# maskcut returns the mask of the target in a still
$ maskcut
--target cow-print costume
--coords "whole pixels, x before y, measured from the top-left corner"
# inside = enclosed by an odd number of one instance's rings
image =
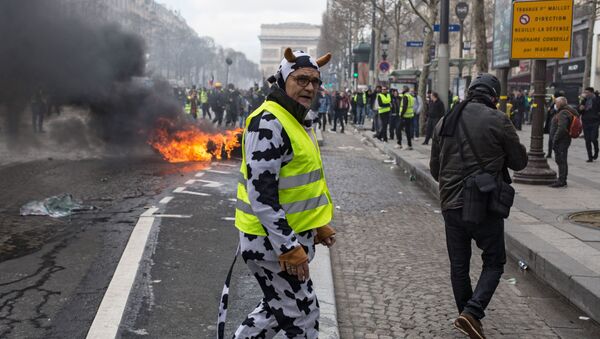
[[[280,255],[302,245],[310,261],[314,256],[314,234],[312,230],[297,235],[289,225],[284,211],[279,203],[278,184],[280,170],[294,158],[291,142],[285,130],[273,114],[265,111],[255,117],[249,122],[244,140],[248,178],[247,190],[252,209],[265,229],[267,236],[256,236],[240,232],[240,248],[242,257],[257,280],[263,292],[264,296],[255,310],[251,312],[235,333],[234,338],[272,338],[281,330],[289,338],[317,338],[319,311],[318,302],[310,279],[302,282],[295,276],[281,270],[278,259]],[[284,94],[282,90],[276,88],[267,99],[276,101],[301,122],[307,110]]]

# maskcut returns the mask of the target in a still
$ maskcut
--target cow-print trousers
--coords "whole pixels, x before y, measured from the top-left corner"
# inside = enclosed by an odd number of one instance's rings
[[[312,280],[300,281],[296,277],[281,270],[277,255],[267,237],[256,236],[240,233],[240,244],[242,257],[250,270],[257,280],[264,295],[255,310],[250,313],[237,330],[233,337],[234,339],[273,338],[279,331],[283,331],[287,338],[302,338],[313,339],[318,338],[319,314],[319,306],[313,285]],[[307,253],[310,261],[313,259],[315,251],[313,230],[298,234],[298,239]]]

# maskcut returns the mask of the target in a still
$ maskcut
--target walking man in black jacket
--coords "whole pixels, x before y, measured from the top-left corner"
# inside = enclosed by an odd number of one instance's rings
[[[477,223],[465,221],[466,217],[463,211],[467,200],[463,198],[465,192],[470,192],[463,185],[464,179],[482,173],[482,168],[495,178],[503,178],[508,184],[510,179],[505,168],[520,170],[526,167],[527,157],[525,147],[520,144],[515,128],[507,116],[495,108],[500,92],[500,84],[497,78],[489,74],[481,74],[470,84],[467,99],[454,107],[435,128],[430,161],[430,171],[435,180],[439,182],[440,199],[445,224],[447,247],[450,261],[451,281],[459,316],[453,324],[458,330],[472,338],[484,338],[481,320],[485,315],[484,311],[489,303],[498,285],[506,261],[504,239],[504,221],[502,217],[486,211],[482,221]],[[469,272],[470,264],[472,238],[482,251],[483,267],[475,290],[472,289]]]
[[[587,162],[592,162],[598,159],[599,151],[599,145],[598,141],[600,121],[600,103],[594,92],[594,88],[588,87],[583,92],[584,100],[579,111],[581,114],[585,143],[588,156]],[[592,145],[594,149],[592,154]]]
[[[441,100],[439,100],[439,94],[436,92],[431,92],[431,100],[428,106],[426,128],[426,136],[423,145],[428,145],[430,139],[432,138],[434,129],[437,124],[444,114],[445,108]]]

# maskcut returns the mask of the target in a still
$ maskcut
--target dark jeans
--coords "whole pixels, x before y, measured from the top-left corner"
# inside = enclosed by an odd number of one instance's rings
[[[396,129],[399,122],[399,115],[390,114],[389,121],[389,127],[390,139],[394,139]]]
[[[337,110],[335,112],[333,124],[333,131],[335,131],[337,126],[337,122],[339,121],[341,127],[341,131],[343,134],[344,130],[344,115],[348,116],[347,115],[347,111],[343,111]]]
[[[583,130],[586,148],[588,156],[590,160],[598,156],[599,150],[598,138],[599,134],[599,123],[589,123],[583,125]],[[592,145],[594,149],[592,153],[592,151]]]
[[[208,103],[205,103],[201,104],[202,113],[202,117],[205,118],[206,118],[207,115],[209,119],[212,119],[212,117]]]
[[[426,128],[426,135],[425,139],[424,144],[428,144],[433,135],[435,127],[439,121],[439,119],[427,119]]]
[[[521,129],[522,131],[523,112],[518,111],[514,111],[513,115],[512,115],[511,119],[516,129],[520,131]]]
[[[219,108],[216,109],[213,109],[214,113],[215,113],[215,117],[212,122],[214,123],[216,122],[219,127],[221,125],[223,121],[224,113],[223,109]]]
[[[416,138],[418,138],[420,134],[419,128],[420,126],[419,118],[420,120],[420,114],[415,113],[413,120],[413,136]]]
[[[558,167],[558,182],[564,184],[567,182],[568,168],[567,157],[568,153],[568,149],[571,143],[570,137],[568,137],[563,140],[554,140],[553,145],[555,156],[555,160]]]
[[[552,156],[553,148],[553,143],[552,136],[551,138],[549,134],[548,139],[548,152],[547,156],[550,157]]]
[[[506,260],[504,238],[504,219],[497,217],[488,216],[479,224],[469,223],[462,220],[462,209],[444,210],[443,215],[445,221],[446,239],[450,262],[451,280],[455,300],[459,313],[464,311],[481,320],[485,315],[485,311],[499,283]],[[475,289],[472,289],[470,276],[471,240],[475,240],[476,246],[482,250],[483,267]]]
[[[325,131],[327,122],[327,115],[329,115],[325,112],[320,112],[318,113],[319,119],[319,127],[324,131]]]
[[[397,128],[396,131],[397,143],[402,146],[402,129],[404,129],[406,134],[408,145],[410,147],[412,147],[412,134],[413,128],[412,126],[413,118],[401,118]]]
[[[390,113],[388,112],[384,113],[377,114],[379,115],[380,126],[379,124],[380,129],[377,134],[377,138],[382,139],[380,140],[387,141],[388,139],[387,134],[387,130],[389,122],[389,119]]]

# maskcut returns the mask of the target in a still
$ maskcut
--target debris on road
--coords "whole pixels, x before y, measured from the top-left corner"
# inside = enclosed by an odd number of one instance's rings
[[[508,284],[515,285],[517,281],[517,279],[515,278],[510,278],[505,280]]]
[[[27,203],[20,208],[20,216],[49,216],[54,218],[58,218],[70,215],[78,211],[95,209],[95,206],[86,206],[74,200],[71,194],[67,193],[53,196],[40,201],[32,201]]]
[[[520,269],[524,271],[528,269],[528,266],[526,262],[522,260],[519,260],[518,264]]]
[[[384,210],[380,210],[380,213],[387,213],[387,210],[383,209]]]
[[[586,316],[580,316],[579,319],[582,320],[586,320],[584,321],[590,320],[590,318]]]

